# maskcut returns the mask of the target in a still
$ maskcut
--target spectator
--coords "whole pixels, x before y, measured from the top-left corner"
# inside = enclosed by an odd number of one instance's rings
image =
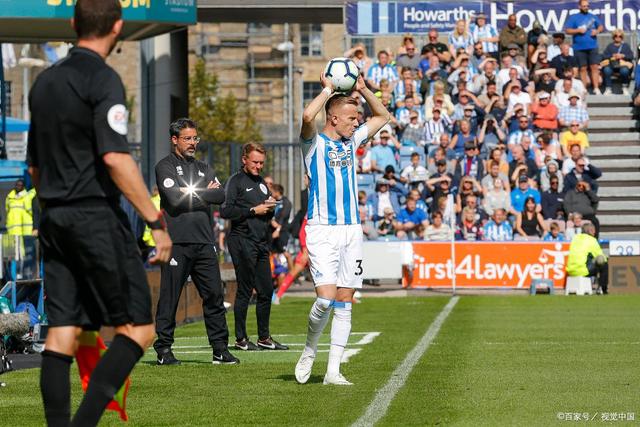
[[[574,55],[573,50],[570,43],[567,41],[561,44],[559,50],[559,54],[556,54],[551,60],[551,65],[556,71],[556,75],[558,78],[562,78],[567,70],[571,71],[572,77],[576,77],[578,74],[578,68],[579,66],[578,61]]]
[[[550,94],[555,93],[556,82],[553,80],[555,76],[555,69],[544,68],[546,69],[539,70],[534,77],[535,84],[534,89],[536,93],[542,92],[546,92]]]
[[[470,63],[473,68],[479,72],[484,71],[484,66],[488,63],[487,60],[489,58],[486,54],[483,49],[482,43],[478,42],[473,44],[473,51],[470,57]],[[495,61],[493,57],[490,58]]]
[[[513,58],[507,54],[503,54],[501,61],[503,62],[496,78],[496,82],[498,83],[498,88],[503,95],[508,83],[516,80],[520,81],[522,88],[527,88],[527,82],[525,79],[525,70],[522,66],[515,64]]]
[[[543,236],[543,241],[556,241],[560,242],[565,241],[565,235],[560,231],[560,227],[557,221],[552,221],[549,226],[549,231]]]
[[[561,32],[557,32],[553,34],[553,40],[552,44],[548,48],[547,57],[551,61],[557,56],[561,54],[561,46],[564,42],[565,38],[565,34]],[[574,56],[573,49],[568,44],[568,56]],[[577,72],[577,62],[574,66],[576,67],[576,74]]]
[[[395,212],[400,212],[400,193],[389,191],[389,181],[381,177],[376,184],[376,191],[369,196],[367,204],[370,206],[370,210],[372,213],[372,221],[378,221],[384,217],[384,208],[391,208]]]
[[[452,119],[457,121],[465,118],[464,112],[467,107],[472,107],[472,111],[474,106],[472,100],[472,96],[473,96],[470,92],[465,89],[463,89],[459,94],[457,102],[454,108],[454,113]],[[456,124],[455,130],[459,130],[459,126]]]
[[[424,135],[424,126],[420,123],[419,111],[415,110],[411,110],[409,113],[409,123],[404,129],[402,133],[401,144],[404,146],[418,146],[422,147],[425,145],[425,141],[422,139]]]
[[[599,18],[595,15],[589,12],[589,0],[578,0],[580,13],[569,16],[566,22],[566,33],[572,36],[574,50],[580,69],[581,80],[587,88],[589,81],[587,70],[589,67],[592,88],[595,93],[599,87],[599,68],[600,56],[598,52],[597,35],[603,32],[604,28]]]
[[[485,171],[490,169],[488,165],[493,161],[497,162],[500,166],[500,173],[509,176],[509,164],[506,159],[508,158],[504,153],[505,147],[504,143],[499,143],[496,147],[492,149],[489,153],[488,159],[485,162]]]
[[[555,91],[558,92],[563,84],[565,83],[562,81],[567,79],[571,81],[571,88],[568,92],[574,91],[580,96],[582,97],[582,101],[585,101],[585,102],[580,102],[581,105],[586,107],[586,98],[587,98],[588,93],[583,83],[580,79],[575,78],[571,70],[565,69],[562,75],[559,76],[559,80],[555,83]]]
[[[432,197],[432,206],[429,208],[432,213],[439,210],[438,202],[440,198],[444,197],[445,199],[450,193],[453,194],[451,187],[452,187],[453,179],[450,175],[446,173],[441,174],[430,178],[427,182],[427,187]],[[441,169],[441,163],[438,163],[439,169]]]
[[[546,230],[545,223],[542,214],[540,214],[536,207],[536,201],[531,195],[525,199],[524,210],[516,215],[516,230],[518,235],[516,240],[539,240]]]
[[[536,140],[538,146],[540,147],[538,151],[539,156],[536,160],[536,164],[546,164],[547,159],[554,160],[556,161],[556,165],[558,165],[557,161],[562,161],[564,157],[560,145],[556,141],[552,141],[552,135],[548,132],[544,132],[539,134]]]
[[[468,54],[471,55],[473,47],[473,40],[471,35],[469,32],[468,21],[460,18],[456,23],[453,31],[448,35],[448,43],[449,51],[453,59],[457,59],[457,51],[461,49]]]
[[[388,165],[385,169],[382,177],[386,179],[389,183],[389,191],[398,193],[403,198],[406,194],[406,189],[404,185],[400,181],[400,177],[395,174],[395,169],[392,165]]]
[[[366,207],[358,206],[359,211],[363,237],[368,241],[378,240],[378,231],[376,228],[374,223],[368,216]]]
[[[409,97],[404,100],[404,106],[397,108],[395,115],[397,122],[398,128],[403,129],[410,124],[410,113],[415,112],[418,118],[419,122],[423,122],[422,115],[420,108],[415,106],[413,97]]]
[[[562,168],[562,172],[565,176],[573,170],[578,159],[583,158],[588,166],[589,162],[588,158],[583,156],[582,150],[579,145],[575,144],[573,145],[569,145],[569,157],[563,161]]]
[[[569,95],[569,105],[561,108],[558,118],[560,126],[564,128],[569,127],[571,123],[576,122],[580,124],[580,129],[584,129],[588,127],[589,117],[587,110],[578,104],[580,97],[574,90]]]
[[[517,25],[517,18],[515,14],[509,15],[507,25],[500,32],[499,39],[500,51],[503,52],[507,50],[510,44],[516,44],[521,51],[524,51],[527,37],[522,27]]]
[[[546,130],[555,131],[558,129],[558,116],[559,112],[557,106],[551,103],[551,95],[546,92],[541,92],[537,94],[536,93],[534,102],[530,109],[533,116],[533,125],[535,129],[542,131]]]
[[[523,137],[527,137],[531,141],[535,140],[535,135],[532,130],[530,126],[530,121],[526,114],[522,114],[518,116],[518,129],[510,133],[508,143],[510,149],[520,144],[523,138]]]
[[[411,164],[405,167],[402,171],[400,177],[400,181],[405,184],[408,184],[411,188],[415,188],[421,185],[424,186],[424,182],[429,178],[429,174],[426,168],[422,165],[420,163],[421,158],[419,153],[415,152],[411,154]]]
[[[511,152],[513,159],[509,164],[509,174],[511,182],[516,183],[521,176],[523,175],[535,182],[538,175],[538,168],[534,159],[530,157],[526,156],[524,149],[521,145],[516,145],[511,150]]]
[[[426,214],[421,210],[416,208],[416,201],[412,199],[407,199],[405,208],[400,211],[394,224],[394,228],[396,231],[396,236],[400,239],[415,239],[416,235],[416,227],[420,225],[426,228],[429,224]]]
[[[501,127],[493,114],[487,114],[478,134],[478,143],[481,148],[481,158],[487,158],[490,152],[500,144],[505,142],[507,137],[505,132]]]
[[[596,293],[608,294],[608,262],[597,240],[597,232],[595,228],[591,223],[584,226],[583,233],[577,236],[571,241],[566,270],[569,277],[597,277],[599,286]]]
[[[472,142],[466,142],[464,148],[464,154],[458,164],[454,175],[457,177],[470,177],[477,181],[480,181],[484,175],[484,165],[478,154],[477,146]]]
[[[384,208],[383,217],[378,223],[377,232],[379,237],[394,237],[395,235],[394,223],[396,215],[393,209],[389,207]]]
[[[565,176],[565,180],[564,187],[566,191],[574,189],[579,182],[583,181],[597,194],[598,186],[597,179],[602,176],[601,170],[592,164],[587,163],[584,158],[579,158],[575,163],[575,168],[570,173]]]
[[[540,176],[540,190],[544,192],[548,191],[551,187],[551,181],[554,177],[558,182],[558,186],[555,190],[562,191],[563,187],[563,176],[559,168],[558,163],[554,160],[550,160],[546,163],[546,167],[541,171]]]
[[[473,210],[475,216],[475,220],[484,223],[489,218],[483,208],[478,204],[478,197],[473,194],[468,195],[463,203],[463,209],[467,207]]]
[[[363,43],[357,43],[350,49],[344,53],[344,56],[351,59],[358,67],[360,72],[363,76],[368,76],[368,70],[373,63],[372,59],[367,55],[366,48]]]
[[[475,218],[475,214],[474,210],[466,206],[462,211],[460,224],[459,222],[455,235],[456,240],[474,241],[478,241],[482,240],[483,234],[483,230],[481,225]]]
[[[485,113],[490,113],[490,105],[494,99],[501,98],[497,91],[497,86],[495,80],[482,80],[485,75],[477,77],[476,84],[480,84],[483,85],[482,89],[475,88],[476,93],[481,93],[477,98],[477,102],[476,102],[478,106],[485,109]]]
[[[531,139],[528,135],[524,135],[521,140],[520,145],[522,147],[523,151],[525,157],[534,161],[534,163],[538,169],[544,165],[542,156],[541,157],[539,148],[533,143]],[[531,177],[537,180],[537,176]]]
[[[522,53],[523,52],[517,44],[513,43],[508,45],[508,49],[506,53],[513,59],[513,63],[518,65],[524,70],[526,70],[526,62],[524,57]]]
[[[504,184],[501,178],[496,178],[493,182],[492,187],[485,195],[483,202],[483,206],[484,210],[489,216],[493,216],[494,212],[498,209],[502,209],[506,212],[511,211],[511,200],[509,192],[505,190]]]
[[[571,79],[562,79],[557,83],[562,83],[558,89],[558,84],[556,83],[553,97],[552,102],[560,108],[570,105],[569,98],[572,91],[572,83]],[[583,102],[577,101],[578,105],[583,105]]]
[[[452,122],[450,117],[444,112],[442,106],[437,105],[432,108],[432,118],[425,123],[424,130],[424,134],[421,139],[423,140],[428,148],[428,151],[433,151],[430,149],[438,146],[441,135],[450,133],[452,129]]]
[[[426,47],[434,52],[439,61],[444,64],[449,64],[452,58],[452,56],[446,44],[439,42],[438,37],[438,31],[432,28],[428,34],[428,43]]]
[[[498,52],[498,46],[499,36],[497,30],[492,25],[487,23],[487,16],[481,12],[475,16],[475,24],[470,25],[470,32],[474,42],[481,42],[483,45],[483,50],[488,54],[497,58]]]
[[[357,168],[358,173],[372,173],[372,159],[371,152],[370,143],[368,143],[364,146],[359,147],[356,151],[357,161],[358,161]]]
[[[583,228],[585,224],[590,224],[590,221],[583,219],[582,214],[576,212],[572,212],[574,213],[569,213],[568,218],[569,218],[566,224],[565,232],[567,241],[571,241],[576,234],[581,234]]]
[[[507,87],[504,93],[507,101],[507,110],[512,110],[516,104],[522,105],[524,110],[524,114],[529,114],[530,106],[532,102],[531,95],[527,92],[522,90],[522,86],[519,80],[516,80],[509,83],[507,83]]]
[[[586,133],[580,130],[580,123],[577,121],[572,121],[568,129],[560,134],[560,145],[564,153],[568,156],[569,154],[569,147],[576,145],[580,147],[580,152],[584,154],[585,150],[590,146]]]
[[[435,85],[439,82],[443,83],[443,88],[448,76],[447,70],[442,69],[438,58],[436,55],[432,55],[429,59],[429,67],[426,71],[421,80],[420,89],[423,99],[434,94],[435,90]]]
[[[555,68],[551,67],[551,63],[547,57],[547,50],[546,46],[541,46],[536,49],[531,58],[531,68],[530,74],[533,81],[537,83],[541,78],[542,75],[550,72],[552,76],[555,76]]]
[[[597,195],[591,188],[587,182],[583,181],[579,181],[573,189],[567,190],[564,200],[563,205],[565,212],[576,212],[581,214],[583,218],[588,220],[596,226],[596,235],[599,235],[599,222],[596,216],[596,212],[599,199]]]
[[[394,88],[398,80],[398,76],[395,67],[389,64],[389,55],[385,50],[379,51],[377,56],[378,62],[369,68],[367,76],[367,84],[375,91],[380,89],[380,82],[383,78],[388,81],[392,89]]]
[[[528,32],[527,37],[527,57],[530,58],[532,57],[534,51],[541,45],[545,45],[547,40],[547,33],[542,26],[539,21],[535,20],[532,26],[532,29]]]
[[[454,111],[454,106],[449,95],[444,93],[445,91],[445,84],[441,81],[439,81],[434,84],[434,95],[426,98],[424,109],[425,107],[424,116],[426,120],[430,120],[433,115],[433,108],[436,107],[440,108],[442,113],[444,113],[451,117]]]
[[[406,54],[407,50],[407,46],[411,45],[415,45],[415,41],[413,35],[410,33],[405,33],[403,36],[402,42],[400,46],[398,48],[396,54],[396,58],[404,54]],[[391,49],[387,50],[391,53]]]
[[[406,97],[412,97],[415,105],[422,103],[422,98],[420,92],[420,84],[414,77],[414,71],[408,67],[403,67],[401,73],[401,79],[400,80],[394,89],[394,98],[397,105],[403,106]]]
[[[522,175],[517,179],[518,186],[511,191],[511,213],[514,215],[524,210],[526,200],[530,197],[532,197],[536,205],[536,211],[540,210],[541,197],[539,192],[529,186],[529,180],[526,176]]]
[[[473,77],[473,93],[487,96],[478,104],[485,109],[494,94],[498,94],[499,95],[496,83],[497,75],[496,71],[497,61],[492,57],[486,57],[477,67],[480,73]],[[488,95],[489,89],[489,85],[493,85],[492,95]],[[481,44],[478,44],[478,48],[481,48]]]
[[[491,220],[486,223],[483,228],[483,235],[485,240],[490,241],[509,241],[513,240],[513,229],[507,220],[506,222],[506,211],[501,208],[495,210]]]
[[[614,73],[618,73],[620,77],[620,82],[622,86],[622,94],[629,96],[628,86],[630,79],[630,75],[633,68],[633,53],[629,44],[623,41],[624,35],[624,31],[620,29],[616,29],[612,33],[613,42],[608,45],[605,49],[602,56],[603,60],[600,64],[602,68],[602,72],[605,90],[603,95],[608,95],[612,94],[611,88],[612,86],[612,77]]]
[[[380,143],[371,149],[372,160],[371,158],[371,166],[373,171],[383,172],[388,165],[392,165],[395,169],[397,167],[397,163],[395,155],[396,151],[401,145],[392,135],[387,125],[379,132],[380,139]]]
[[[461,212],[463,207],[467,206],[467,198],[471,196],[479,197],[482,196],[482,189],[479,183],[473,178],[469,176],[463,176],[460,181],[460,188],[456,195],[456,204],[455,208],[457,213]]]
[[[421,193],[422,192],[417,189],[413,189],[409,191],[408,198],[412,199],[416,201],[416,209],[418,209],[424,211],[425,215],[429,216],[429,211],[428,207],[426,203],[421,197]]]
[[[471,132],[471,125],[469,120],[463,119],[459,123],[460,127],[459,132],[454,135],[451,141],[449,148],[455,151],[457,158],[463,157],[465,149],[464,147],[469,144],[473,144],[475,146],[477,142],[476,135]]]
[[[488,161],[489,167],[489,173],[482,178],[481,184],[483,195],[486,195],[489,191],[493,190],[495,180],[498,179],[502,181],[502,188],[506,189],[506,191],[510,191],[510,188],[508,176],[500,171],[500,162],[493,160]]]
[[[441,169],[451,175],[452,177],[455,172],[457,164],[456,155],[452,149],[448,148],[450,139],[448,134],[445,133],[440,136],[440,146],[431,152],[428,157],[428,170],[431,175],[437,174]],[[440,160],[443,165],[437,165]]]
[[[443,214],[440,212],[434,212],[432,216],[432,224],[428,225],[425,230],[424,236],[424,240],[433,241],[450,241],[452,238],[452,231],[449,225],[443,222]]]
[[[405,52],[397,56],[396,61],[396,65],[399,70],[409,69],[412,73],[417,74],[417,73],[421,59],[421,56],[417,53],[415,45],[412,38],[405,41],[404,48]]]

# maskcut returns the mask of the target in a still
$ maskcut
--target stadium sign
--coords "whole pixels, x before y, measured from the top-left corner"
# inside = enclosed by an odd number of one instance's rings
[[[551,2],[529,1],[501,1],[493,2],[485,1],[467,1],[447,2],[443,1],[425,2],[363,1],[348,1],[345,6],[346,26],[350,35],[372,35],[395,34],[408,32],[415,33],[426,33],[432,28],[445,32],[453,30],[456,21],[460,19],[472,19],[474,15],[482,11],[488,15],[488,21],[496,28],[504,28],[509,14],[515,13],[518,18],[518,23],[527,31],[531,29],[534,22],[538,20],[548,32],[563,31],[568,17],[579,12],[576,0],[559,0]],[[605,1],[591,1],[591,12],[600,17],[606,32],[621,28],[627,31],[640,30],[640,0],[625,0]]]
[[[552,279],[555,287],[564,287],[566,258],[568,254],[569,243],[545,242],[455,242],[455,270],[456,286],[462,288],[526,288],[536,279]],[[414,262],[411,274],[405,275],[405,282],[409,287],[420,288],[451,287],[454,273],[454,264],[451,257],[450,242],[415,243],[412,244]]]

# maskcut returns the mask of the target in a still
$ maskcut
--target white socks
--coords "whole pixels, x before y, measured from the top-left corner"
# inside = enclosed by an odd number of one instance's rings
[[[334,304],[334,314],[331,331],[331,340],[327,372],[327,376],[335,375],[340,373],[340,363],[350,334],[351,328],[352,302],[342,302],[336,301]]]
[[[309,313],[308,332],[304,353],[316,355],[318,341],[328,321],[333,303],[333,301],[331,300],[318,297],[314,303]]]

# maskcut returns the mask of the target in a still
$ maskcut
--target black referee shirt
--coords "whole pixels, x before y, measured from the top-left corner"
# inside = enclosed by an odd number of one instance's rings
[[[161,199],[161,207],[165,212],[169,234],[173,243],[184,244],[214,244],[213,222],[211,212],[211,204],[222,204],[225,196],[223,188],[213,189],[206,189],[209,182],[217,182],[214,172],[206,163],[190,158],[183,158],[172,152],[166,157],[158,162],[155,168],[156,181]],[[191,189],[186,194],[183,189]]]
[[[128,113],[125,106],[125,91],[119,76],[96,52],[82,48],[74,48],[67,57],[41,73],[32,87],[29,98],[31,121],[28,143],[28,164],[39,169],[40,181],[38,196],[40,201],[62,203],[89,198],[117,198],[120,193],[108,174],[102,156],[109,152],[130,152],[126,138],[127,132]]]
[[[267,244],[270,240],[270,222],[273,215],[273,210],[265,215],[256,215],[250,211],[250,209],[265,202],[271,195],[262,177],[249,174],[242,169],[230,177],[226,184],[225,193],[225,201],[220,210],[222,218],[231,219],[231,230],[229,234],[246,238],[258,243],[262,243]]]

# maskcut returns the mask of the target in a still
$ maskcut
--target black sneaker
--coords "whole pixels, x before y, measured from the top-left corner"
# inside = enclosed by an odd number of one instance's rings
[[[236,341],[234,347],[235,349],[245,351],[259,351],[262,349],[247,339],[246,338],[239,341]]]
[[[240,360],[231,354],[227,349],[218,351],[214,350],[213,355],[212,364],[239,364]]]
[[[278,342],[272,339],[272,337],[269,337],[265,339],[259,339],[257,342],[257,346],[263,349],[270,350],[287,350],[290,348],[289,347]]]
[[[170,349],[168,349],[158,353],[157,360],[157,365],[180,365],[181,361],[176,358]]]

